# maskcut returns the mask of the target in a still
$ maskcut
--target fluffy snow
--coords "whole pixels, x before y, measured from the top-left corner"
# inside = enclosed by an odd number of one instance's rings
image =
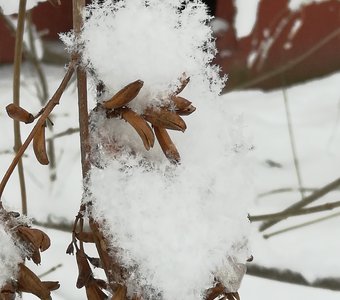
[[[15,246],[11,237],[6,231],[2,223],[0,221],[0,242],[1,240],[0,247],[0,289],[6,282],[6,281],[12,278],[16,275],[18,267],[18,263],[22,262],[21,253],[17,246]]]
[[[19,5],[19,1],[5,0],[0,0],[0,7],[5,15],[9,15],[11,14],[18,13]],[[39,2],[44,2],[47,0],[27,0],[26,9],[28,10],[39,4]]]
[[[324,1],[326,0],[290,0],[289,3],[289,8],[292,10],[296,10],[300,9],[301,6]]]
[[[186,119],[188,127],[186,133],[170,133],[182,157],[181,166],[172,167],[158,147],[147,152],[131,127],[122,120],[107,120],[100,113],[92,115],[92,123],[96,129],[93,133],[94,142],[104,138],[126,148],[117,160],[101,154],[102,163],[106,167],[92,170],[90,188],[95,200],[94,215],[100,220],[106,219],[108,235],[113,235],[113,246],[121,248],[120,255],[123,264],[132,269],[137,265],[137,271],[132,272],[130,285],[138,284],[163,295],[163,299],[175,299],[188,300],[202,298],[205,290],[213,285],[216,273],[231,292],[237,290],[245,268],[234,269],[238,263],[244,263],[249,255],[247,244],[248,225],[246,207],[250,189],[242,188],[248,185],[244,175],[246,160],[244,156],[249,150],[242,136],[242,121],[229,116],[218,97],[218,93],[223,88],[224,78],[219,77],[217,67],[209,65],[216,52],[208,22],[206,6],[200,1],[177,1],[154,0],[145,5],[145,1],[126,0],[114,4],[110,1],[90,6],[87,11],[85,25],[77,47],[83,47],[83,64],[96,73],[94,80],[102,80],[109,90],[104,99],[136,79],[144,80],[144,85],[138,96],[128,105],[141,114],[147,105],[161,105],[178,86],[181,75],[190,76],[190,82],[181,95],[193,101],[198,111]],[[68,34],[64,39],[69,48],[75,47],[67,43],[75,38]]]

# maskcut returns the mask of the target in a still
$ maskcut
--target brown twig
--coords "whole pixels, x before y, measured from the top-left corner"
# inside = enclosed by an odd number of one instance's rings
[[[63,266],[61,263],[51,268],[45,272],[37,276],[40,278],[44,277],[44,276],[48,275],[53,272],[57,270],[59,268]]]
[[[275,194],[283,193],[294,192],[300,192],[301,190],[304,192],[314,192],[318,189],[314,188],[309,188],[303,187],[300,189],[301,188],[296,188],[286,187],[288,188],[284,188],[274,189],[266,192],[260,193],[257,196],[257,198],[261,198],[267,196]]]
[[[276,213],[251,216],[248,217],[251,222],[254,222],[268,220],[280,220],[288,218],[288,217],[297,216],[320,212],[331,210],[335,208],[340,207],[340,201],[339,201],[331,203],[327,203],[320,205],[307,208],[293,211],[289,211]]]
[[[20,106],[20,83],[21,67],[23,47],[23,40],[25,20],[26,8],[26,0],[20,0],[19,7],[17,28],[15,42],[14,64],[13,79],[13,103],[18,106]],[[18,168],[20,188],[21,193],[22,211],[23,214],[27,215],[27,199],[25,181],[24,171],[22,159],[20,158],[18,162]],[[14,120],[14,150],[16,154],[22,145],[20,129],[20,124],[18,120]]]
[[[62,137],[74,134],[74,133],[78,133],[79,132],[79,128],[70,128],[66,129],[66,130],[54,135],[47,139],[46,140],[48,143],[51,139],[52,140]]]
[[[302,199],[296,203],[290,206],[281,212],[293,212],[302,208],[308,205],[314,201],[322,197],[333,190],[339,187],[340,185],[340,178],[338,178],[310,195]],[[266,222],[265,222],[260,226],[259,231],[263,231],[279,222],[281,220],[271,220]]]
[[[34,127],[27,138],[18,151],[11,164],[7,170],[5,174],[0,183],[0,204],[1,202],[1,198],[5,187],[10,177],[18,163],[23,154],[32,140],[35,134],[40,127],[44,124],[50,113],[51,113],[55,106],[59,104],[61,96],[66,88],[68,83],[73,75],[76,62],[72,61],[69,65],[66,73],[60,85],[53,96],[45,106],[41,115]]]

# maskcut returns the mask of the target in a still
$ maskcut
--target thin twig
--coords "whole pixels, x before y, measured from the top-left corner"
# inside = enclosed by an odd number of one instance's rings
[[[63,266],[61,263],[51,268],[45,272],[37,276],[40,278],[44,277],[44,276],[48,275],[53,272],[57,270],[59,268]]]
[[[13,102],[16,106],[20,106],[20,83],[21,67],[23,47],[23,39],[25,22],[26,6],[26,0],[20,0],[19,7],[17,27],[15,42],[14,66],[13,77]],[[27,199],[25,181],[24,171],[22,159],[20,158],[18,162],[18,168],[20,188],[21,193],[22,213],[27,216]],[[20,124],[18,120],[14,120],[14,150],[16,154],[22,145],[20,129]]]
[[[314,201],[322,197],[340,186],[340,178],[339,178],[334,181],[321,188],[315,192],[308,196],[302,199],[298,202],[290,206],[281,212],[290,212],[298,210],[308,205]],[[265,222],[260,226],[259,230],[262,231],[274,225],[280,221],[281,220],[272,220]]]
[[[11,164],[7,170],[5,174],[0,183],[0,204],[1,202],[1,198],[6,185],[18,162],[29,145],[38,129],[44,124],[50,113],[51,113],[55,106],[59,104],[60,99],[70,80],[74,72],[75,64],[76,62],[72,61],[69,65],[66,73],[60,85],[53,96],[46,105],[43,110],[43,112],[36,123],[34,127],[25,141],[18,151]]]
[[[280,220],[285,219],[289,217],[295,216],[299,216],[314,213],[321,212],[334,209],[335,208],[340,207],[340,201],[336,201],[338,202],[327,203],[320,205],[307,208],[293,211],[289,211],[269,214],[258,215],[252,216],[248,216],[249,220],[252,222],[262,221],[267,220]]]
[[[263,236],[266,240],[267,239],[273,236],[279,235],[279,234],[298,229],[315,224],[321,222],[337,217],[340,217],[340,212],[338,212],[325,217],[320,218],[307,222],[302,223],[297,225],[291,226],[284,229],[273,232],[268,234],[264,234]]]
[[[292,123],[292,120],[288,101],[287,92],[285,88],[283,88],[282,91],[283,92],[284,104],[286,113],[287,123],[290,141],[292,153],[293,155],[294,165],[299,187],[301,198],[302,200],[304,197],[304,193],[302,189],[303,184],[302,183],[302,179],[300,171],[296,148],[295,139]]]
[[[48,222],[41,222],[36,220],[32,220],[32,224],[46,228],[51,229],[57,230],[59,231],[71,233],[72,231],[73,224],[72,223],[62,222],[54,222],[51,220],[46,221]]]
[[[261,198],[267,196],[275,194],[285,193],[292,192],[302,192],[300,191],[307,192],[313,192],[317,190],[316,188],[309,188],[303,187],[300,189],[301,188],[286,187],[288,188],[284,188],[274,189],[266,192],[260,193],[257,196],[257,198]]]
[[[340,291],[340,278],[321,278],[317,279],[312,282],[307,281],[303,275],[299,273],[288,270],[283,270],[275,268],[269,268],[261,266],[252,263],[247,265],[247,274],[253,276],[284,282],[289,283],[306,286],[316,288],[328,289],[331,290]]]
[[[48,143],[50,140],[54,140],[58,138],[74,134],[74,133],[78,133],[79,132],[79,128],[69,128],[64,131],[54,135],[47,139],[46,140]]]
[[[276,76],[284,73],[291,69],[312,55],[321,48],[332,40],[338,37],[340,33],[340,28],[338,28],[327,35],[316,44],[310,48],[297,58],[293,59],[274,69],[267,72],[262,75],[258,76],[254,79],[249,80],[243,83],[242,83],[230,90],[227,90],[227,86],[221,93],[228,93],[236,90],[240,90],[249,88],[254,86],[259,83],[272,78]]]

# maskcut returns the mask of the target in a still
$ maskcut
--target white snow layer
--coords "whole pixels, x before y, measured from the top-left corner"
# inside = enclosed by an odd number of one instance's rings
[[[9,15],[11,14],[18,13],[19,5],[19,1],[5,0],[0,0],[0,7],[5,15]],[[40,2],[44,2],[47,0],[27,0],[26,7],[27,11],[28,10],[36,6]]]
[[[292,10],[299,10],[301,6],[324,1],[326,0],[290,0],[289,3],[289,8]]]
[[[129,83],[137,79],[144,80],[144,86],[135,100],[129,106],[140,113],[148,104],[158,104],[179,85],[179,77],[184,73],[192,79],[181,95],[192,101],[197,108],[197,112],[185,118],[188,128],[185,133],[169,131],[181,155],[181,164],[175,167],[168,162],[157,145],[148,152],[130,125],[121,120],[115,119],[106,120],[105,116],[93,114],[93,141],[104,138],[125,146],[125,150],[117,160],[100,153],[104,169],[93,168],[90,175],[90,189],[94,199],[94,217],[100,220],[106,220],[107,236],[112,236],[113,247],[119,248],[121,262],[131,270],[129,283],[132,289],[138,285],[153,299],[157,299],[157,293],[161,293],[161,299],[192,300],[202,296],[205,289],[212,287],[216,274],[231,291],[237,289],[244,272],[243,264],[249,255],[247,245],[248,225],[246,208],[249,197],[249,184],[245,178],[247,146],[242,135],[242,121],[227,114],[225,103],[217,97],[226,79],[218,76],[218,68],[209,65],[215,53],[206,7],[201,1],[186,1],[186,7],[181,0],[166,1],[160,0],[147,1],[125,0],[114,4],[109,0],[101,4],[95,3],[87,9],[85,25],[78,46],[83,47],[83,63],[95,72],[97,79],[102,80],[109,89],[108,97]],[[74,39],[71,34],[61,37],[70,49],[74,48]]]
[[[5,230],[1,222],[0,223],[0,290],[5,283],[16,275],[18,267],[18,265],[22,260],[19,249],[15,246],[11,237]]]

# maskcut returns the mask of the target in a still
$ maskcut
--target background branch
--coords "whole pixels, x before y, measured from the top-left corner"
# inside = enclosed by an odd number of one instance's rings
[[[16,106],[20,106],[20,83],[21,67],[23,47],[23,39],[25,22],[26,6],[26,0],[20,0],[19,7],[17,27],[15,42],[14,64],[13,79],[13,102]],[[25,182],[24,171],[23,163],[21,157],[18,162],[18,169],[20,189],[21,194],[22,212],[25,215],[27,215],[27,199]],[[20,129],[20,124],[18,120],[14,120],[14,151],[17,153],[22,145]]]

